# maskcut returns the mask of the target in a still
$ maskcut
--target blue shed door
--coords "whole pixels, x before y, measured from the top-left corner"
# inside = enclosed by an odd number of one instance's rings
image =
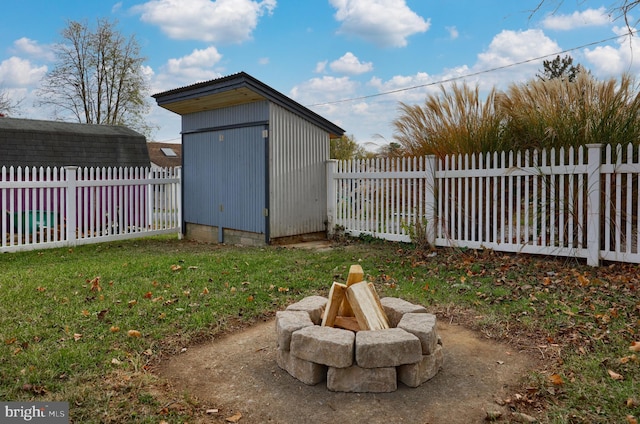
[[[266,198],[266,152],[267,140],[264,136],[264,125],[188,134],[184,134],[183,145],[184,167],[183,171],[184,209],[184,218],[186,222],[264,234],[267,239]]]

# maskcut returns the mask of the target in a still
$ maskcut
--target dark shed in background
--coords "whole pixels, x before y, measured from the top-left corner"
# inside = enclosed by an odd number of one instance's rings
[[[128,128],[120,126],[97,125],[52,121],[0,117],[0,166],[55,167],[73,166],[88,167],[149,167],[150,163],[146,143],[146,137]]]
[[[329,139],[343,135],[344,130],[303,106],[247,74],[241,73],[153,95],[160,106],[182,116],[183,196],[183,210],[184,228],[187,238],[210,241],[252,244],[270,243],[314,236],[326,236],[326,162],[329,158]]]

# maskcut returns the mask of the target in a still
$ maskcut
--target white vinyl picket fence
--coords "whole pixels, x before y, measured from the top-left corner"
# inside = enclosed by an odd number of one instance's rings
[[[3,167],[0,171],[0,204],[4,215],[0,224],[3,236],[0,246],[0,252],[8,252],[68,246],[126,239],[161,234],[181,234],[181,168],[154,169],[148,168],[41,168]]]
[[[439,160],[434,157],[340,161],[329,161],[328,166],[328,219],[330,232],[339,228],[352,235],[366,234],[390,240],[411,241],[412,231],[425,230],[424,236],[434,245],[492,249],[502,251],[585,258],[590,265],[597,266],[601,260],[640,263],[638,218],[640,213],[640,148],[597,144],[576,149],[448,156]]]

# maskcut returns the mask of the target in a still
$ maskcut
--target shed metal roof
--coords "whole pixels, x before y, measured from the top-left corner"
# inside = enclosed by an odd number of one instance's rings
[[[103,167],[124,166],[129,167],[150,166],[145,137],[141,134],[123,126],[95,125],[54,121],[36,120],[0,117],[0,166],[34,166],[55,167],[64,166]]]
[[[267,100],[279,105],[304,118],[328,132],[333,136],[342,136],[345,131],[338,126],[246,73],[242,72],[236,74],[167,91],[153,95],[158,105],[177,114],[182,115],[203,111],[216,109],[258,101]]]

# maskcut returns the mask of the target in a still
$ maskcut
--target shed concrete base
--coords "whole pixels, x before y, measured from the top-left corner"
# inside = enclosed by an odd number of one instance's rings
[[[261,233],[255,233],[231,229],[223,228],[223,243],[233,245],[258,246],[265,246],[265,235]],[[192,223],[185,223],[185,238],[188,240],[193,240],[208,243],[219,243],[219,227]]]
[[[266,246],[265,234],[237,230],[233,229],[223,228],[223,243],[231,245],[258,246]],[[219,227],[192,223],[185,223],[185,239],[208,243],[219,243]],[[315,232],[313,233],[304,234],[275,238],[271,239],[270,244],[280,246],[312,241],[326,240],[326,232]]]

